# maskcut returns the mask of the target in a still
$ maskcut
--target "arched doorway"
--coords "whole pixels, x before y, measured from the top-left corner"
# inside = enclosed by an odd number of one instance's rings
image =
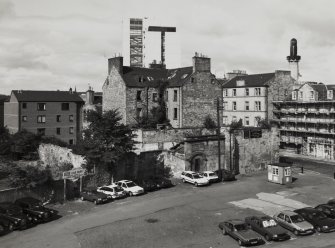
[[[191,161],[191,170],[197,172],[205,171],[207,168],[206,164],[207,162],[206,155],[202,153],[193,155]]]

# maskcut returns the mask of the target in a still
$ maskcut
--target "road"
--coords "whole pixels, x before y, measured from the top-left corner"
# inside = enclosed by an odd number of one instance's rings
[[[89,203],[74,202],[69,204],[82,210],[64,217],[58,220],[23,231],[17,231],[0,238],[1,247],[20,247],[24,248],[53,247],[71,247],[94,248],[105,247],[135,247],[139,248],[150,247],[238,247],[237,242],[230,238],[221,234],[217,226],[219,222],[229,218],[243,218],[249,215],[264,213],[271,214],[281,209],[296,208],[308,205],[312,206],[324,202],[333,197],[335,186],[334,182],[331,178],[313,173],[296,174],[297,179],[293,185],[279,185],[266,182],[265,172],[251,177],[242,177],[237,181],[229,183],[220,183],[205,187],[196,188],[188,184],[180,184],[175,187],[158,191],[141,196],[129,198],[94,207]],[[335,233],[329,234],[317,234],[307,237],[295,237],[292,233],[292,240],[280,243],[273,243],[270,247],[325,247],[335,247]]]

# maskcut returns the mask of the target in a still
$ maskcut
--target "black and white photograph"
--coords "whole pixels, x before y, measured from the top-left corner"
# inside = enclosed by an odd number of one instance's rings
[[[237,248],[241,247],[306,248],[335,248],[335,78],[332,67],[335,60],[335,2],[331,0],[122,0],[0,0],[0,248]]]

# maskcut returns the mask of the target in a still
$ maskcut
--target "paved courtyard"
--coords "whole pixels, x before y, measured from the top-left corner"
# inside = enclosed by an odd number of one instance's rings
[[[136,247],[140,248],[149,247],[239,247],[236,241],[227,236],[223,236],[218,228],[218,223],[229,218],[243,218],[249,215],[263,213],[272,214],[281,209],[293,209],[325,202],[334,196],[335,183],[333,179],[322,174],[318,174],[308,171],[302,175],[296,174],[297,179],[292,185],[284,186],[266,182],[266,174],[262,173],[249,177],[240,177],[238,181],[226,183],[220,183],[205,187],[196,188],[189,184],[179,184],[175,187],[158,191],[141,196],[129,198],[94,207],[91,203],[78,201],[69,203],[65,206],[54,206],[67,216],[53,222],[41,225],[21,232],[17,231],[0,238],[1,247],[81,247],[86,248],[97,247]],[[328,234],[317,234],[307,237],[296,237],[292,234],[292,239],[288,241],[279,243],[272,243],[270,247],[335,247],[335,233]]]

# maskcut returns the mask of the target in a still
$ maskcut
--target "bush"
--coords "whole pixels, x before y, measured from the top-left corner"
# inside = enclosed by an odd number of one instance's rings
[[[212,129],[217,128],[217,126],[215,122],[210,116],[211,115],[207,115],[204,121],[203,126],[207,129]]]

